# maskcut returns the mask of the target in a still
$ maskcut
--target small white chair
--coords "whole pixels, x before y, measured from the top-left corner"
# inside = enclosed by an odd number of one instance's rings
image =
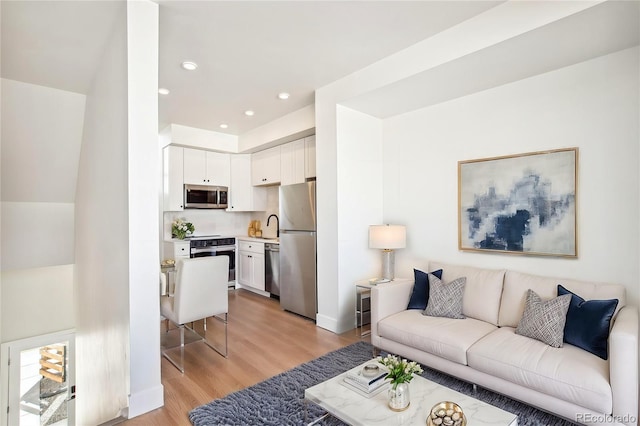
[[[191,331],[199,336],[203,342],[226,358],[228,353],[227,321],[228,317],[228,278],[229,258],[225,256],[213,256],[207,257],[184,259],[178,261],[176,265],[176,278],[175,291],[173,297],[161,297],[161,313],[167,321],[167,332],[169,320],[178,326],[180,333],[181,362],[179,365],[168,353],[165,347],[162,353],[174,366],[184,373],[184,328],[187,327]],[[206,336],[206,322],[208,317],[213,317],[223,322],[225,330],[225,343],[224,352],[215,347],[203,336],[187,325],[198,320],[203,320]]]

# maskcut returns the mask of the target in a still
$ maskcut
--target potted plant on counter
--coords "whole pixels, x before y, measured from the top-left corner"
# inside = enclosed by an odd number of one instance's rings
[[[176,218],[172,223],[172,238],[183,239],[192,235],[195,230],[194,226],[191,222],[187,222],[185,218]]]

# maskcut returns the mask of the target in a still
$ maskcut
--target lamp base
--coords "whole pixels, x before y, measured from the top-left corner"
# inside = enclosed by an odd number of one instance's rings
[[[394,265],[395,261],[394,257],[394,251],[389,249],[382,250],[382,277],[386,279],[393,280],[394,278]]]

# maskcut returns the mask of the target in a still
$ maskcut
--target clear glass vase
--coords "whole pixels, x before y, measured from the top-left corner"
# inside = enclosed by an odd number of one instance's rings
[[[393,384],[392,385],[388,392],[388,404],[390,409],[394,411],[401,411],[405,410],[409,407],[410,401],[409,382],[403,382],[405,383]]]

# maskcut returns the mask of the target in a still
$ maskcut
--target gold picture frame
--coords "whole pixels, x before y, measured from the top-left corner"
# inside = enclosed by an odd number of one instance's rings
[[[458,249],[464,251],[469,251],[578,258],[577,221],[578,147],[462,161],[458,161]]]

